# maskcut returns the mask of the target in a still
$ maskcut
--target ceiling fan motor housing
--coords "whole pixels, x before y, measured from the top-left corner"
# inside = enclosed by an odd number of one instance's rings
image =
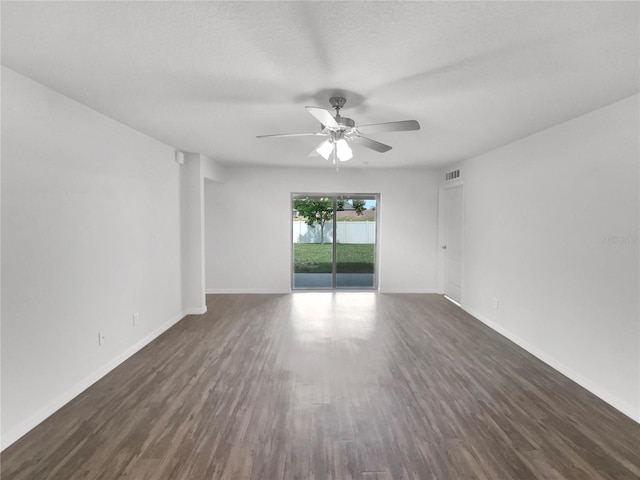
[[[348,127],[351,128],[355,127],[355,121],[351,119],[346,117],[342,117],[338,115],[335,118],[337,123],[342,126]]]

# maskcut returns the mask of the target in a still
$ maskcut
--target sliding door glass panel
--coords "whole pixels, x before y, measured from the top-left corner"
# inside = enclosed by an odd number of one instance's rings
[[[374,288],[376,284],[376,271],[375,267],[376,249],[376,234],[377,196],[373,195],[346,195],[338,198],[338,210],[336,214],[336,288]]]
[[[334,261],[333,234],[335,203],[333,196],[309,196],[293,195],[293,289],[314,289],[333,288]]]

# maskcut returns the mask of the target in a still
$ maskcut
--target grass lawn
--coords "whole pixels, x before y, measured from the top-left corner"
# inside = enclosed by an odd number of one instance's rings
[[[331,273],[332,261],[332,244],[325,244],[294,243],[294,273]],[[337,244],[337,273],[373,273],[374,259],[374,244]]]

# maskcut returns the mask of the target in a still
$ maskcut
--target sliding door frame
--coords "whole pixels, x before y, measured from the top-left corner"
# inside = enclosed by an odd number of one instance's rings
[[[291,214],[290,229],[290,272],[291,290],[299,291],[328,290],[352,291],[363,290],[378,290],[379,281],[378,268],[379,213],[380,197],[380,193],[345,193],[313,192],[292,192],[290,196],[290,210]],[[332,200],[333,207],[332,224],[332,262],[331,283],[331,287],[295,287],[295,257],[293,237],[293,222],[294,200],[307,197],[314,198],[327,198]],[[337,287],[337,280],[337,202],[340,200],[352,200],[354,199],[375,199],[376,203],[374,252],[373,279],[373,287]]]

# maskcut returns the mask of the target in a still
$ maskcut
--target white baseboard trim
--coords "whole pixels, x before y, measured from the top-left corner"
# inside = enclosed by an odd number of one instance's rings
[[[211,288],[206,290],[206,294],[288,294],[292,292],[289,290],[278,290],[266,288],[260,288],[238,289],[223,289]]]
[[[483,315],[468,308],[463,305],[461,308],[496,332],[505,337],[557,371],[570,379],[635,421],[640,423],[640,408],[633,406],[611,394],[602,388],[545,352],[537,348],[498,324],[492,321]]]
[[[199,315],[203,314],[207,312],[207,307],[205,306],[203,307],[198,307],[188,308],[184,310],[183,314],[186,315]]]
[[[12,429],[0,439],[0,452],[8,447],[85,390],[95,383],[111,371],[136,353],[174,325],[187,315],[183,312],[178,314],[104,365],[77,383],[71,388],[50,402],[44,407]]]
[[[436,293],[430,290],[416,289],[389,289],[380,287],[377,291],[383,294],[429,294]],[[372,290],[375,291],[377,290]]]

